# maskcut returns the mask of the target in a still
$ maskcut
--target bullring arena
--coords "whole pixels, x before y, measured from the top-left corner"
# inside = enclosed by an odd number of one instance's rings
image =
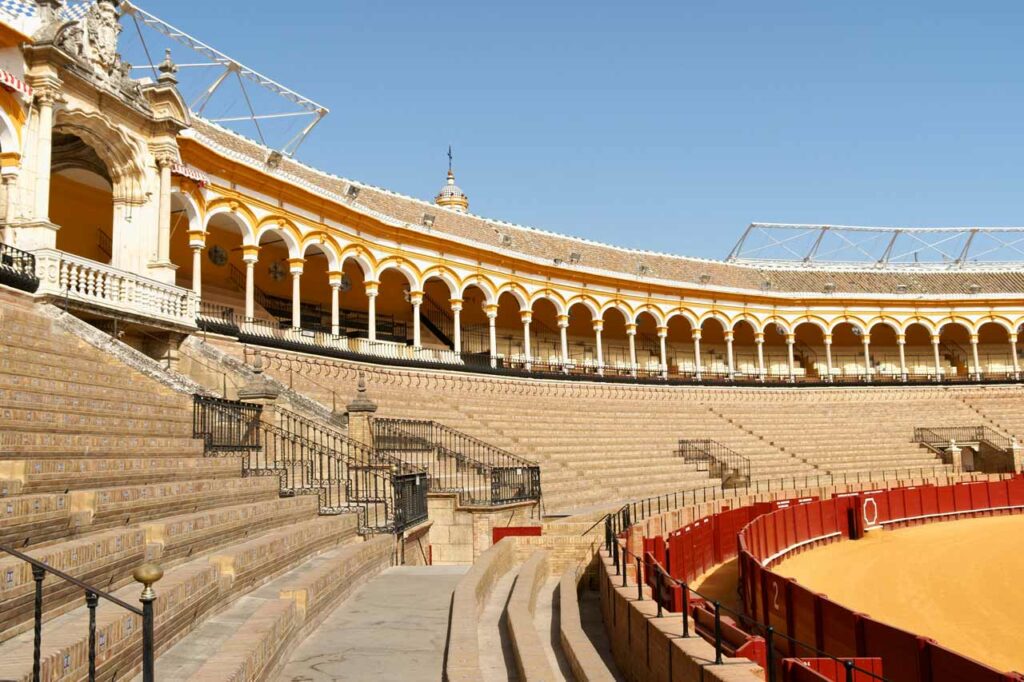
[[[235,75],[255,93],[280,98],[316,123],[327,110],[126,1],[2,0],[0,18],[0,680],[506,680],[1003,682],[1024,679],[1019,640],[1024,393],[1021,382],[1024,280],[1021,254],[992,247],[1021,239],[1021,228],[920,229],[751,224],[725,259],[711,260],[633,250],[476,216],[451,167],[421,199],[323,172],[295,160],[296,141],[272,147],[204,116],[203,99],[185,98],[192,50],[222,69],[222,77],[199,87],[211,97]],[[131,34],[147,41],[155,63],[134,72],[121,55]],[[869,235],[883,248],[851,259],[828,260],[836,244]]]

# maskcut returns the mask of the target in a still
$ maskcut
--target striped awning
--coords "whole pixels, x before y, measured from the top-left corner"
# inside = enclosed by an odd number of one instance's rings
[[[182,163],[176,162],[171,165],[171,173],[188,178],[202,185],[209,183],[209,176],[198,170]]]
[[[10,90],[18,92],[30,97],[34,94],[32,87],[6,70],[0,69],[0,85]]]

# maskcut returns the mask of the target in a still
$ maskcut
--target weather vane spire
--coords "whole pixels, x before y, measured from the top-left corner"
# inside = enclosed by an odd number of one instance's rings
[[[452,171],[452,161],[453,157],[452,148],[451,144],[449,144],[448,151],[448,170],[450,174]]]

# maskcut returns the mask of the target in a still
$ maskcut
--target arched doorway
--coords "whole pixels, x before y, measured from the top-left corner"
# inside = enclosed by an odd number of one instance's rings
[[[107,166],[94,149],[76,135],[54,131],[53,135],[49,201],[49,215],[52,222],[60,226],[56,236],[56,249],[102,263],[111,263],[114,255],[114,226],[113,182]]]

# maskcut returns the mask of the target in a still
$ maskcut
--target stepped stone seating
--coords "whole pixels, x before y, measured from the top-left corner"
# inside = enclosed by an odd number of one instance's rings
[[[966,390],[958,394],[963,404],[976,414],[973,424],[983,423],[1024,444],[1024,387],[1016,386],[989,387]]]
[[[158,656],[210,616],[272,579],[327,594],[349,579],[340,573],[316,577],[297,568],[315,557],[337,556],[344,564],[361,565],[349,555],[370,546],[358,537],[356,515],[319,516],[316,496],[281,498],[277,476],[244,477],[238,457],[205,457],[201,440],[192,439],[192,396],[174,391],[57,325],[55,309],[35,304],[26,296],[0,289],[0,541],[131,603],[137,603],[141,586],[131,580],[131,571],[145,561],[157,561],[166,573],[156,585],[155,627]],[[42,679],[83,680],[87,665],[87,615],[81,590],[49,575],[44,582],[44,622],[42,644]],[[28,680],[32,672],[33,579],[29,565],[0,552],[0,679]],[[110,680],[134,673],[140,664],[141,619],[101,599],[97,612],[98,677]],[[202,663],[213,665],[223,657],[252,659],[264,650],[257,638],[205,650]],[[323,607],[335,602],[324,597]]]
[[[433,419],[541,464],[545,506],[548,512],[578,511],[602,503],[718,483],[694,465],[684,465],[675,454],[679,438],[711,438],[750,460],[752,481],[826,475],[857,478],[870,471],[909,476],[922,469],[938,471],[946,467],[939,456],[911,441],[916,426],[961,426],[981,423],[985,420],[959,398],[982,394],[976,387],[846,387],[820,388],[672,387],[540,381],[380,367],[278,351],[264,351],[265,371],[327,406],[334,394],[353,395],[358,368],[363,370],[381,416]],[[238,343],[218,341],[234,357],[245,357]],[[992,426],[1005,433],[1010,427]],[[1024,432],[1024,417],[1017,432]]]

